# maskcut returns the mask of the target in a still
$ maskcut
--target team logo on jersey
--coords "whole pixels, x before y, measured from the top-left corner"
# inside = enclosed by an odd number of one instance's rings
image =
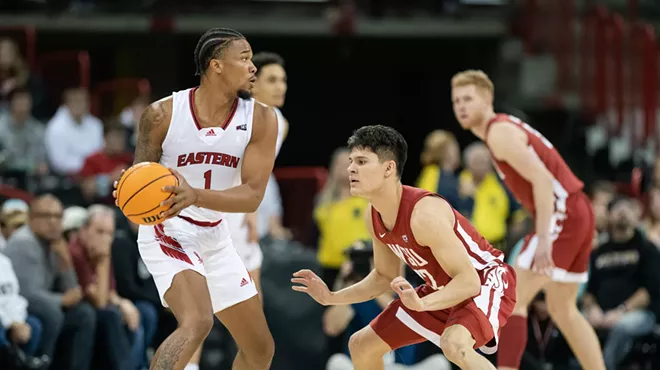
[[[407,243],[408,242],[408,238],[407,235],[404,234],[402,237],[402,239],[405,240],[403,241]]]
[[[236,130],[248,131],[247,130],[247,124],[244,124],[236,126]]]
[[[196,153],[191,153],[179,155],[177,162],[177,167],[181,167],[198,164],[209,164],[235,168],[237,168],[241,158],[223,153],[211,152],[198,152]]]

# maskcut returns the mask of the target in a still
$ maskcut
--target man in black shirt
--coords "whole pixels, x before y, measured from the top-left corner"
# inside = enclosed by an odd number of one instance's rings
[[[609,332],[605,344],[603,354],[607,369],[614,370],[618,368],[631,348],[635,338],[648,334],[652,331],[655,323],[655,314],[660,291],[660,273],[657,268],[660,264],[660,253],[640,232],[636,227],[639,222],[639,212],[633,200],[625,197],[618,197],[609,204],[609,239],[592,252],[588,286],[582,302],[587,319],[597,329],[602,329]]]

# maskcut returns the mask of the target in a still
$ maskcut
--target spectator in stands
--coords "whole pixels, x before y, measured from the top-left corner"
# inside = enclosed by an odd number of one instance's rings
[[[20,291],[18,283],[11,261],[4,255],[0,253],[0,348],[9,346],[12,344],[19,345],[25,354],[29,356],[34,356],[38,350],[41,334],[41,323],[34,315],[28,315],[27,307],[28,303],[26,299],[20,295]]]
[[[592,252],[590,268],[590,277],[585,295],[582,300],[583,309],[587,318],[592,325],[601,332],[608,332],[603,352],[607,369],[616,370],[632,347],[635,338],[648,334],[653,330],[660,296],[660,273],[657,268],[660,264],[660,253],[642,234],[636,227],[640,219],[631,198],[618,197],[609,204],[609,240]]]
[[[117,294],[132,301],[139,311],[140,317],[140,325],[144,334],[143,348],[147,349],[151,346],[157,328],[159,317],[159,310],[163,312],[158,292],[153,279],[142,259],[138,249],[137,240],[138,225],[129,221],[129,230],[117,229],[112,246],[111,259],[114,271],[118,273],[115,275]],[[142,360],[138,364],[145,368],[149,367],[146,351],[142,351]]]
[[[647,215],[646,219],[643,224],[647,239],[651,242],[658,248],[660,248],[660,187],[653,187],[649,193]]]
[[[520,207],[511,194],[502,183],[493,169],[488,148],[481,142],[474,142],[467,147],[464,152],[464,161],[466,168],[459,176],[459,195],[464,201],[465,209],[459,210],[463,215],[469,218],[477,229],[491,244],[499,249],[505,248],[508,225],[509,219]],[[519,216],[520,220],[525,216]]]
[[[609,203],[612,201],[616,193],[614,185],[606,181],[598,181],[591,187],[590,196],[595,218],[595,224],[597,236],[596,245],[600,245],[606,241],[608,234],[608,217],[609,217],[607,208]]]
[[[42,120],[45,116],[44,108],[45,98],[45,91],[40,81],[31,73],[27,64],[23,58],[16,43],[12,39],[0,38],[0,112],[2,107],[7,105],[9,93],[17,88],[23,88],[28,90],[32,98],[32,114]]]
[[[17,199],[8,199],[3,204],[0,213],[0,252],[5,248],[6,242],[15,231],[26,223],[27,219],[28,205],[23,200]]]
[[[572,352],[566,341],[551,318],[548,309],[543,292],[541,292],[534,300],[530,306],[528,317],[528,339],[527,343],[521,364],[521,370],[534,369],[569,369],[573,359]]]
[[[85,159],[84,164],[79,174],[82,181],[81,188],[84,196],[89,203],[101,203],[110,205],[114,204],[114,199],[112,195],[113,183],[120,178],[122,170],[130,167],[133,161],[133,155],[126,150],[126,131],[124,127],[118,124],[109,124],[104,127],[104,145],[101,150],[92,154]]]
[[[345,148],[338,148],[332,155],[328,179],[318,196],[313,216],[319,233],[317,259],[322,269],[321,276],[328,286],[332,286],[337,279],[341,266],[346,260],[345,250],[358,240],[368,239],[370,235],[365,224],[364,213],[367,209],[368,202],[363,198],[351,196],[347,169],[349,165],[349,151]],[[330,337],[327,344],[327,356],[342,352],[342,343],[341,338],[334,338]]]
[[[112,370],[138,369],[137,365],[144,356],[144,350],[139,311],[130,300],[120,297],[117,293],[111,261],[111,246],[115,231],[114,211],[108,207],[95,205],[89,208],[88,216],[80,230],[79,235],[70,242],[69,246],[76,272],[82,288],[84,299],[91,303],[96,309],[97,317],[97,336],[104,351],[101,354],[106,356]]]
[[[88,213],[87,209],[79,206],[71,206],[64,209],[63,215],[62,226],[63,236],[68,245],[72,240],[78,236],[79,230],[88,218]]]
[[[91,115],[89,111],[89,99],[88,92],[82,88],[68,89],[64,94],[64,103],[57,111],[52,119],[48,123],[45,135],[46,151],[53,171],[60,175],[76,175],[80,172],[87,157],[103,148],[103,124],[98,118]]]
[[[23,296],[27,299],[29,312],[39,318],[43,327],[41,345],[43,353],[54,359],[52,369],[89,370],[92,358],[96,321],[93,307],[86,303],[81,302],[82,292],[77,280],[70,254],[61,232],[62,206],[58,199],[48,194],[37,197],[30,205],[28,224],[16,231],[8,242],[4,253],[12,261]],[[60,347],[55,351],[56,342]]]
[[[131,105],[123,109],[119,116],[119,122],[128,130],[127,141],[127,148],[131,149],[131,151],[134,151],[136,144],[137,132],[137,128],[142,114],[151,101],[150,96],[140,95],[131,104]]]
[[[435,130],[426,137],[423,151],[421,155],[422,171],[417,181],[416,186],[439,194],[444,197],[451,203],[453,207],[459,210],[466,208],[464,201],[459,197],[458,180],[456,172],[460,165],[460,148],[453,134],[447,131],[441,130]]]
[[[48,168],[44,143],[44,125],[33,117],[31,113],[32,105],[32,98],[28,89],[16,88],[9,95],[9,110],[7,114],[0,116],[0,144],[3,149],[3,156],[2,167],[9,171],[22,173],[23,175],[44,174],[48,172]]]

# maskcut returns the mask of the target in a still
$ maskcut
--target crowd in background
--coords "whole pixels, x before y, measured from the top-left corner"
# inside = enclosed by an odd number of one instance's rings
[[[22,363],[21,368],[86,370],[91,369],[146,369],[152,351],[173,327],[174,316],[161,306],[155,286],[140,257],[136,240],[137,226],[125,219],[113,205],[112,184],[132,162],[136,123],[151,98],[140,95],[115,118],[103,121],[89,112],[89,92],[75,88],[66,91],[56,112],[49,117],[43,103],[43,87],[27,68],[12,40],[0,39],[0,171],[3,183],[32,193],[31,203],[18,199],[5,199],[0,212],[0,355]],[[608,370],[645,362],[644,343],[658,343],[657,324],[660,284],[660,207],[660,182],[639,200],[617,192],[614,185],[605,181],[587,185],[597,222],[589,278],[577,303],[601,337]],[[495,247],[504,251],[512,262],[521,247],[521,239],[530,229],[530,219],[498,177],[486,147],[478,141],[462,149],[453,134],[439,129],[428,134],[421,157],[422,170],[415,185],[440,194],[475,225],[478,231]],[[348,177],[348,150],[338,147],[329,160],[327,181],[316,197],[312,215],[318,237],[313,248],[321,278],[331,287],[338,290],[361,279],[371,270],[370,239],[363,217],[368,205],[365,199],[350,196]],[[326,308],[318,323],[325,335],[324,352],[328,370],[352,369],[347,348],[348,336],[371,321],[395,296],[391,292],[366,303]],[[529,337],[522,369],[567,369],[578,365],[551,319],[552,308],[546,307],[541,293],[529,309]],[[387,355],[387,369],[450,369],[451,365],[432,344],[421,344],[403,348]],[[272,239],[287,242],[292,236],[278,224],[259,233],[264,249]],[[281,199],[276,195],[269,200],[281,212]],[[421,284],[416,275],[408,270],[407,279]],[[660,164],[654,177],[660,180]]]

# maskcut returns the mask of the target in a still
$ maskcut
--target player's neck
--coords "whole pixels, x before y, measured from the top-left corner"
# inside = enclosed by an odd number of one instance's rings
[[[201,116],[214,121],[223,120],[228,113],[230,111],[235,99],[238,99],[235,93],[230,93],[216,90],[210,87],[205,84],[201,84],[194,94],[194,102],[197,113]]]
[[[472,133],[476,136],[483,140],[485,139],[488,124],[496,115],[493,109],[489,109],[484,115],[482,120],[471,128]]]
[[[403,191],[402,183],[398,180],[396,183],[386,183],[378,194],[371,197],[370,201],[372,206],[378,211],[386,227],[391,230],[394,226],[396,222]]]

